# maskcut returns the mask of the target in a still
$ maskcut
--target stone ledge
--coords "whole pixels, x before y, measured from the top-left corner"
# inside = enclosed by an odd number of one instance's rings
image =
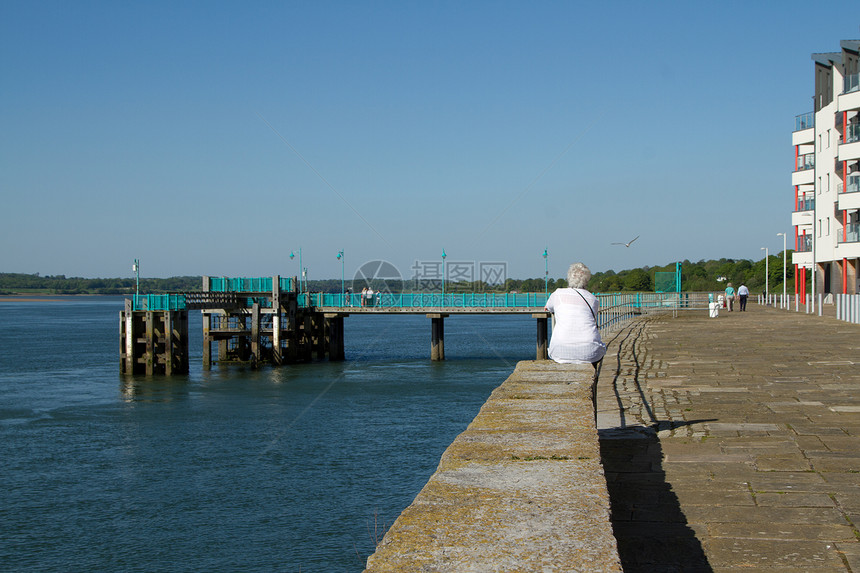
[[[418,571],[434,572],[577,571],[622,572],[611,524],[609,498],[601,463],[592,399],[593,368],[589,365],[562,365],[549,361],[522,361],[508,379],[493,392],[471,424],[444,452],[438,468],[410,506],[399,516],[367,563],[367,572]]]

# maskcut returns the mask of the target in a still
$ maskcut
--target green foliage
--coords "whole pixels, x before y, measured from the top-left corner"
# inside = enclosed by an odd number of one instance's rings
[[[745,283],[752,292],[763,292],[765,288],[765,272],[766,262],[764,258],[758,261],[743,259],[738,260],[722,258],[718,260],[692,262],[688,260],[682,261],[682,291],[697,292],[723,291],[729,282],[736,288]],[[589,284],[589,289],[593,292],[645,291],[653,289],[655,272],[675,272],[675,262],[659,267],[645,267],[619,271],[610,271],[595,273]],[[782,291],[783,261],[782,253],[767,257],[768,285],[772,292]],[[792,250],[787,250],[786,255],[789,262],[786,269],[787,290],[794,291],[794,267],[790,263]],[[649,281],[646,288],[646,276]]]
[[[86,278],[74,277],[68,278],[63,275],[49,276],[41,276],[37,274],[0,273],[0,292],[7,294],[14,293],[73,294],[93,294],[116,295],[134,294],[136,287],[135,278]],[[140,293],[159,293],[200,291],[202,287],[202,277],[186,277],[156,278],[140,278]]]
[[[752,292],[763,292],[765,288],[765,259],[756,261],[723,259],[693,262],[686,260],[682,262],[682,290],[690,292],[711,292],[724,290],[728,282],[732,282],[735,288],[745,283]],[[25,293],[60,294],[100,294],[123,295],[134,294],[136,285],[134,278],[85,278],[32,274],[0,273],[0,294]],[[674,272],[676,263],[672,262],[662,266],[634,268],[616,272],[612,270],[595,273],[587,286],[592,292],[601,293],[629,291],[653,291],[656,272]],[[507,279],[504,284],[492,285],[480,281],[470,282],[445,282],[445,292],[544,292],[545,288],[550,292],[567,286],[566,278],[548,279],[541,278]],[[202,290],[202,276],[184,276],[167,278],[140,278],[140,293],[194,292]],[[768,257],[768,285],[772,293],[782,290],[783,259],[780,253]],[[386,290],[393,292],[414,292],[416,288],[412,281],[392,281],[374,280],[370,284],[375,291]],[[341,289],[341,279],[309,280],[309,289],[313,292],[339,293]],[[787,267],[787,290],[794,292],[794,267],[790,263]],[[439,292],[440,284],[427,286],[427,290]],[[352,288],[352,282],[347,280],[344,287]],[[786,252],[790,261],[791,250]],[[812,281],[810,272],[807,281]]]

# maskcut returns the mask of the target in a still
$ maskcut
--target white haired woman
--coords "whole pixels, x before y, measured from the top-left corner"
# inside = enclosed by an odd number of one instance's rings
[[[599,300],[585,288],[592,275],[589,269],[583,263],[575,263],[569,267],[567,277],[569,288],[557,288],[550,296],[546,304],[546,310],[553,313],[555,318],[549,348],[549,357],[557,363],[591,363],[596,367],[605,354],[606,348],[600,337],[597,322]]]

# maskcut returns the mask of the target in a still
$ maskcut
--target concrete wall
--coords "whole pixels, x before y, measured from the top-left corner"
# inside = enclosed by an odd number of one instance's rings
[[[593,368],[589,365],[560,365],[550,361],[525,361],[518,364],[513,374],[492,394],[475,419],[444,453],[437,470],[409,507],[397,519],[367,563],[367,572],[417,571],[452,572],[557,571],[622,572],[610,521],[609,497],[601,464],[592,398]]]

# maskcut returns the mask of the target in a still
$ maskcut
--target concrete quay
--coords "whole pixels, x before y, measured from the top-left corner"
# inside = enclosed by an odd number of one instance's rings
[[[705,310],[646,316],[605,337],[609,347],[597,386],[597,419],[601,454],[611,505],[611,520],[624,572],[860,572],[860,326],[832,319],[833,307],[826,304],[824,317],[750,304],[747,312],[723,312],[711,319]]]
[[[561,365],[548,361],[520,361],[512,375],[494,391],[470,425],[444,452],[438,468],[410,506],[398,517],[367,562],[367,572],[401,572],[424,571],[461,573],[468,572],[622,572],[610,521],[609,497],[602,468],[592,400],[594,369],[589,365]]]

